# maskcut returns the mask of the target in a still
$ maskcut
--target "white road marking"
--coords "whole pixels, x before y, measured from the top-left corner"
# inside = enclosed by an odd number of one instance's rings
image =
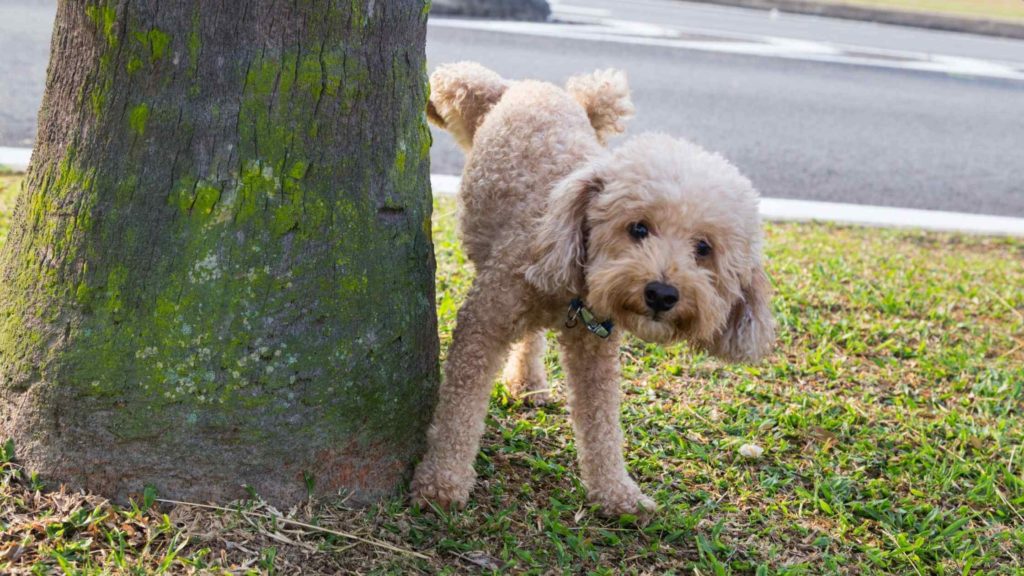
[[[576,18],[574,23],[549,22],[541,23],[451,18],[432,18],[429,25],[437,27],[479,30],[502,33],[682,49],[841,64],[1015,80],[1024,80],[1024,71],[1012,64],[969,58],[818,42],[812,41],[684,28],[671,29],[646,23],[606,18]]]
[[[435,193],[439,193],[445,195],[456,195],[461,181],[461,177],[453,175],[435,174],[431,174],[430,180],[432,189]]]
[[[824,202],[770,198],[761,198],[760,211],[763,217],[769,220],[806,222],[811,221],[823,221],[835,223],[892,228],[912,228],[937,231],[1006,236],[1024,236],[1024,218],[1015,218],[952,212]]]
[[[16,171],[22,171],[27,168],[31,157],[32,150],[25,148],[0,147],[0,167],[4,167]]]
[[[1005,236],[1024,237],[1024,218],[1015,218],[952,212],[799,200],[761,197],[760,212],[765,219],[775,221],[809,222],[814,221],[875,227],[919,229],[933,231]],[[460,180],[457,176],[432,174],[431,179],[433,194],[440,196],[449,196],[457,193]]]

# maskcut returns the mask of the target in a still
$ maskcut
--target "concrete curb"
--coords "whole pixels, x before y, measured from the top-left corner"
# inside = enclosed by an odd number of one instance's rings
[[[1015,218],[937,211],[850,204],[771,198],[761,198],[760,211],[763,218],[772,221],[821,222],[872,227],[917,229],[939,232],[950,232],[980,235],[1024,237],[1024,218]],[[435,195],[454,195],[458,190],[460,178],[455,175],[431,175],[432,190]]]
[[[1016,39],[1024,39],[1024,22],[1014,22],[895,10],[840,4],[823,3],[810,0],[685,0],[692,2],[768,10],[776,9],[783,12],[871,22],[954,32],[959,32]]]
[[[760,207],[761,216],[770,221],[820,222],[871,227],[916,229],[939,232],[949,232],[979,235],[1024,237],[1024,218],[1017,218],[928,210],[912,209],[865,205],[770,198],[761,198]]]
[[[6,171],[21,172],[26,170],[30,161],[32,150],[27,148],[0,147],[0,174]]]

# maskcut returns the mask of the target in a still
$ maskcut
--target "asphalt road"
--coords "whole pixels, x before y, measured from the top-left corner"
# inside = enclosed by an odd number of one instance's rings
[[[638,112],[629,132],[655,130],[686,137],[727,156],[747,173],[765,196],[1018,216],[1024,216],[1024,83],[947,77],[935,74],[657,48],[507,35],[504,39],[487,32],[432,29],[428,36],[429,65],[466,58],[479,59],[504,76],[541,78],[561,83],[568,75],[597,67],[616,66],[628,71]],[[447,135],[435,139],[432,172],[459,173],[462,157]]]
[[[48,60],[50,39],[56,7],[56,3],[42,0],[0,0],[0,146],[31,147],[34,142],[36,126],[36,116],[42,97]]]
[[[462,29],[435,24],[428,31],[427,53],[430,66],[461,59],[475,59],[511,78],[531,77],[561,82],[571,74],[611,65],[628,71],[638,112],[628,132],[655,130],[690,138],[733,159],[766,196],[946,210],[1024,217],[1024,81],[967,76],[697,50]],[[592,0],[581,13],[604,11],[604,17],[646,22],[695,34],[763,35],[891,50],[941,54],[1024,66],[1024,42],[791,15],[771,19],[763,12],[661,0]],[[49,35],[53,8],[34,0],[4,0],[0,13],[0,146],[30,145],[45,69],[46,48],[38,40]],[[434,173],[458,174],[463,157],[447,135],[436,133],[431,165]]]

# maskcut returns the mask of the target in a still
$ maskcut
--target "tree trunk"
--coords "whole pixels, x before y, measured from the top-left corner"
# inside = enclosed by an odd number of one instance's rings
[[[427,90],[424,51],[427,6],[413,1],[62,0],[59,5],[35,154],[0,263],[0,437],[14,437],[19,459],[46,478],[123,499],[150,484],[167,497],[218,501],[245,495],[245,484],[273,502],[288,504],[305,497],[310,485],[321,495],[347,489],[364,499],[394,490],[420,451],[438,380],[429,186],[429,134],[423,113]]]

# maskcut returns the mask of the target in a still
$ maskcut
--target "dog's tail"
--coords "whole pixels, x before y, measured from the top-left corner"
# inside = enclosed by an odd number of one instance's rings
[[[427,116],[431,122],[451,133],[462,148],[467,152],[471,147],[474,133],[490,110],[501,98],[508,86],[507,82],[496,73],[474,62],[467,61],[442,65],[434,71],[430,78],[430,97],[427,108]]]
[[[570,77],[565,88],[585,110],[592,126],[602,144],[606,143],[607,139],[624,131],[625,127],[624,120],[632,116],[635,110],[630,97],[630,91],[625,73],[615,69],[606,69],[587,74]]]

